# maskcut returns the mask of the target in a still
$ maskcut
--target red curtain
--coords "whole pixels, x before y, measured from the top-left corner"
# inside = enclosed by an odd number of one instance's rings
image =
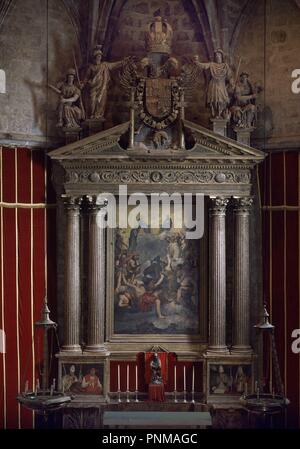
[[[33,343],[34,322],[39,320],[46,288],[51,311],[55,312],[55,261],[55,208],[47,204],[54,201],[53,190],[49,199],[49,183],[47,183],[48,167],[47,157],[44,151],[24,148],[0,148],[0,277],[0,329],[4,331],[6,336],[6,354],[0,354],[0,428],[30,428],[34,426],[33,413],[18,405],[16,398],[18,392],[23,390],[27,379],[31,388],[38,374],[42,348]],[[51,243],[47,242],[51,236]]]

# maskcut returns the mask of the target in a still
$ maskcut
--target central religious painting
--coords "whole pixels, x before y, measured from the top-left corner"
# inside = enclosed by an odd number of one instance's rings
[[[182,213],[172,206],[168,214],[160,213],[158,226],[149,227],[141,221],[139,226],[135,228],[118,228],[114,230],[110,244],[113,259],[112,263],[114,267],[113,280],[110,290],[112,299],[109,312],[111,316],[111,336],[116,337],[132,336],[136,341],[140,335],[145,339],[156,336],[161,341],[176,336],[182,339],[202,340],[204,329],[200,322],[206,321],[205,310],[205,270],[203,269],[205,256],[205,237],[200,239],[187,238],[184,224],[180,227],[175,226],[182,221],[175,215]]]

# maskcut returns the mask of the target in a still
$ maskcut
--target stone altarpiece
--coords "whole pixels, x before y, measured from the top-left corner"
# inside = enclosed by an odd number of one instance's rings
[[[63,317],[63,345],[59,354],[60,380],[61,386],[62,367],[78,363],[88,366],[99,363],[103,368],[103,391],[98,400],[103,403],[109,400],[109,365],[111,360],[135,360],[137,352],[146,351],[158,343],[168,350],[176,353],[180,360],[203,361],[203,398],[209,402],[238,401],[238,396],[234,398],[216,394],[211,390],[211,378],[218,370],[221,375],[229,367],[241,366],[252,373],[247,377],[253,379],[253,370],[256,356],[252,348],[250,338],[250,310],[252,302],[250,287],[250,217],[253,200],[252,172],[255,165],[264,159],[264,153],[216,132],[186,120],[184,116],[185,103],[184,99],[185,87],[183,77],[176,74],[178,62],[170,54],[172,32],[168,25],[158,17],[150,27],[146,41],[148,54],[141,62],[142,73],[124,69],[122,83],[130,92],[130,121],[66,145],[50,153],[54,169],[54,181],[58,195],[58,225],[64,221],[64,289],[60,291],[60,301],[64,304]],[[205,195],[207,224],[200,254],[201,303],[199,309],[200,332],[198,336],[170,335],[114,335],[112,314],[114,265],[111,247],[114,241],[113,231],[97,225],[106,216],[106,204],[98,197],[106,191],[118,196],[120,185],[126,185],[129,194],[139,192],[146,194],[166,192],[192,193]],[[226,229],[228,214],[233,227],[232,256],[233,273],[230,292],[226,288],[228,273],[226,267],[226,254],[229,250],[226,240]],[[84,407],[95,405],[96,399],[86,396],[81,400]],[[228,295],[232,310],[232,318],[227,322]],[[225,332],[229,327],[231,331],[231,342]]]

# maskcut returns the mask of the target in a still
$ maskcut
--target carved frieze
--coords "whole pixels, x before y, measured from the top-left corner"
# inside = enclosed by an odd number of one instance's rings
[[[232,170],[230,171],[189,169],[130,169],[126,170],[110,169],[106,169],[95,171],[94,169],[76,170],[71,169],[66,172],[65,182],[70,184],[81,183],[93,184],[97,183],[106,184],[160,184],[249,184],[251,179],[249,170]]]

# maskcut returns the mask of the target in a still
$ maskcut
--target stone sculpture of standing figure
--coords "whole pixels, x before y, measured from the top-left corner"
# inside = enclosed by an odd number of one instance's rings
[[[88,86],[89,90],[88,94],[89,94],[89,119],[103,119],[104,117],[105,110],[108,93],[108,87],[111,80],[111,72],[116,69],[120,68],[129,58],[125,58],[124,60],[116,62],[108,62],[102,61],[103,53],[100,46],[95,46],[93,53],[93,61],[88,67],[85,78],[80,87]]]
[[[233,85],[231,68],[224,60],[224,55],[222,49],[217,49],[214,54],[215,56],[215,61],[204,63],[200,62],[197,55],[193,57],[193,62],[198,68],[210,71],[211,79],[210,78],[207,94],[207,103],[210,108],[212,118],[219,118],[228,119],[228,108],[230,101],[227,89],[227,83]]]

